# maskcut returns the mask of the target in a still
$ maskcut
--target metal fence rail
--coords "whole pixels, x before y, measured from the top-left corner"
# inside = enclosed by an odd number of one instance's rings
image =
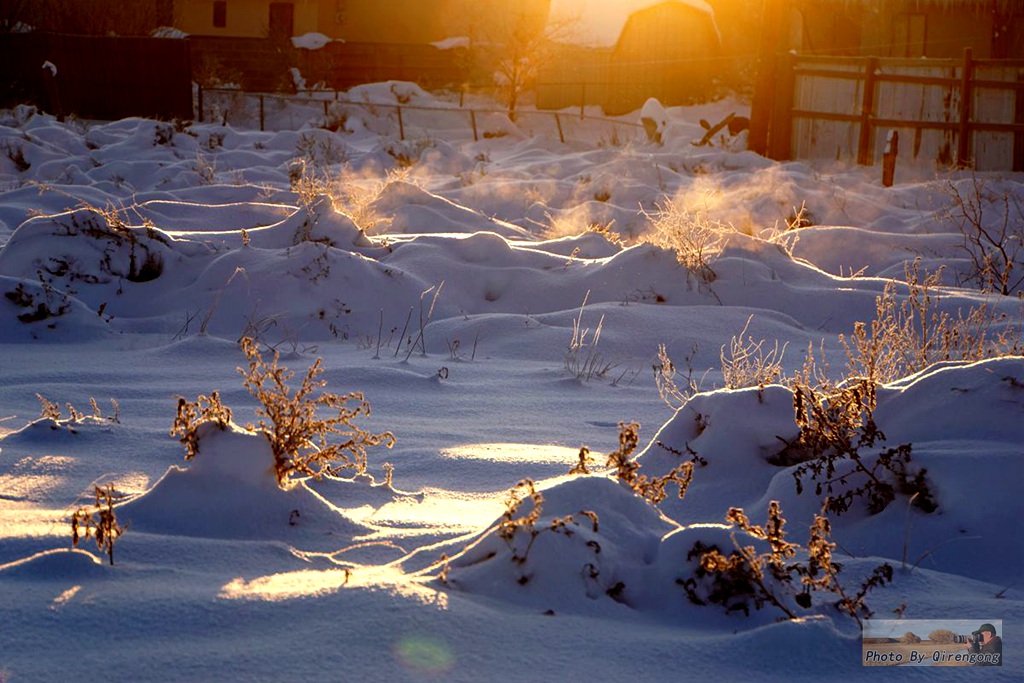
[[[375,102],[349,99],[341,91],[325,90],[301,91],[295,94],[256,93],[233,89],[198,87],[195,120],[257,128],[261,130],[294,130],[305,126],[320,116],[319,126],[328,128],[341,127],[351,116],[358,116],[369,126],[389,126],[401,140],[434,137],[449,139],[483,139],[508,135],[513,128],[528,134],[556,138],[562,143],[597,136],[613,144],[624,142],[623,137],[637,139],[644,126],[628,119],[591,116],[582,111],[578,113],[526,110],[517,112],[513,122],[504,109],[468,107],[453,103],[449,106]],[[580,124],[588,121],[595,130],[582,131]]]

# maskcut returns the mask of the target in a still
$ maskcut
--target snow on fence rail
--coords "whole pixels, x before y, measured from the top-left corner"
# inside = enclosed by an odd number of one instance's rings
[[[359,117],[363,124],[381,134],[396,132],[400,139],[441,138],[451,140],[502,137],[515,131],[559,139],[563,144],[568,140],[596,140],[617,144],[636,137],[643,128],[640,122],[574,113],[527,110],[518,111],[514,122],[510,121],[506,110],[437,104],[431,106],[407,103],[387,103],[345,99],[339,91],[323,90],[301,91],[294,95],[246,92],[236,89],[199,87],[196,117],[198,121],[214,121],[232,125],[257,127],[261,130],[296,130],[319,118],[324,126],[343,125],[348,118]],[[598,125],[582,126],[587,121]]]

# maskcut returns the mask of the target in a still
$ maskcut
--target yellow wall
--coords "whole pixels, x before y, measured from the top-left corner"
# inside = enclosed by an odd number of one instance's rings
[[[187,33],[196,35],[243,37],[266,37],[268,33],[270,0],[227,0],[226,26],[222,28],[213,27],[214,0],[176,0],[174,14],[175,18],[174,26]],[[319,5],[324,0],[291,0],[294,7],[294,35],[300,35],[317,30]]]

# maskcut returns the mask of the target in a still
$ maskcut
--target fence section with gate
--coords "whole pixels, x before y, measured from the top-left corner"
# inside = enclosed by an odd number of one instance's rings
[[[777,159],[835,159],[871,165],[881,159],[889,130],[899,131],[901,159],[944,166],[969,166],[982,171],[1024,171],[1024,60],[975,60],[968,48],[962,60],[830,57],[785,55],[777,68],[772,106],[759,109],[771,118],[766,127],[767,139],[750,138],[751,149]]]

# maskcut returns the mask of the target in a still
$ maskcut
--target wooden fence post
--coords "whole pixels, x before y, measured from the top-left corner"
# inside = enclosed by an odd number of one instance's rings
[[[404,141],[405,139],[404,125],[402,113],[402,109],[400,106],[396,107],[398,123],[399,124],[400,140]]]
[[[792,114],[794,106],[796,78],[796,71],[797,57],[790,52],[777,58],[779,65],[776,69],[776,84],[774,105],[772,109],[770,131],[768,141],[768,156],[775,160],[783,161],[792,159],[793,118]]]
[[[961,86],[960,114],[956,164],[960,168],[965,168],[971,166],[971,130],[970,121],[972,108],[973,88],[973,49],[968,47],[964,51]]]
[[[478,130],[477,125],[476,119],[475,110],[469,109],[470,117],[473,133],[473,138],[475,142],[479,140]]]
[[[197,104],[198,110],[197,121],[202,124],[204,120],[204,89],[202,85],[197,86]]]
[[[560,141],[563,145],[565,143],[565,139],[563,130],[560,118],[558,112],[554,113],[554,117],[558,131]]]
[[[265,129],[265,115],[264,96],[261,94],[259,97],[259,116],[260,130],[262,133]]]
[[[891,130],[888,135],[887,143],[883,155],[883,173],[882,182],[884,187],[891,187],[894,183],[894,176],[899,147],[899,133],[895,130]]]
[[[878,61],[876,57],[871,57],[866,60],[866,69],[863,88],[857,163],[861,165],[872,165],[874,161],[872,146],[872,119],[874,115],[875,88],[876,82],[875,78],[878,67]]]
[[[782,25],[785,8],[781,0],[763,0],[762,13],[763,23],[759,38],[757,68],[754,97],[751,107],[751,122],[748,134],[748,149],[760,155],[768,155],[768,143],[772,126],[773,103],[778,95],[776,84],[777,52],[785,48],[783,40]]]

